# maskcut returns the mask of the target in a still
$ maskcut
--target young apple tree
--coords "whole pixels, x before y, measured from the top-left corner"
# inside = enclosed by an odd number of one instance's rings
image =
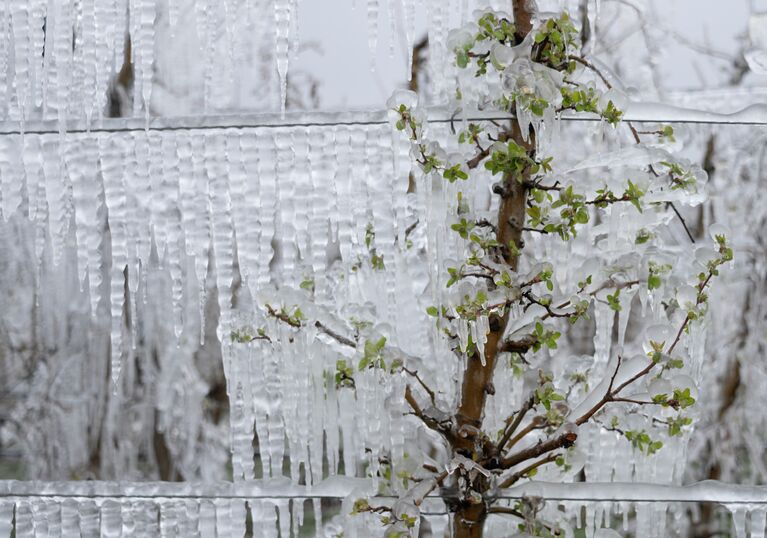
[[[689,255],[690,244],[677,246],[668,230],[672,219],[681,219],[674,204],[700,203],[705,172],[677,159],[666,149],[675,136],[670,125],[641,129],[622,119],[625,99],[595,61],[580,55],[579,34],[567,13],[539,15],[529,0],[512,0],[512,14],[485,11],[472,23],[451,33],[449,43],[459,75],[455,93],[462,109],[496,113],[492,120],[466,120],[449,141],[430,138],[425,114],[413,92],[399,92],[388,102],[396,129],[409,139],[413,159],[426,182],[454,197],[444,214],[427,216],[457,244],[461,259],[442,259],[433,295],[438,300],[423,313],[433,319],[436,336],[450,352],[433,360],[457,364],[457,388],[434,385],[420,366],[432,359],[415,359],[365,324],[351,319],[349,335],[295,306],[265,306],[268,317],[294,332],[310,327],[343,348],[355,351],[358,361],[339,359],[331,378],[337,391],[359,391],[358,377],[372,371],[406,380],[398,385],[408,409],[403,419],[429,430],[439,453],[447,455],[404,465],[381,456],[375,463],[375,475],[384,482],[399,482],[394,503],[360,497],[344,515],[357,520],[377,520],[390,537],[418,533],[420,506],[429,494],[442,498],[451,515],[452,537],[481,537],[491,514],[506,517],[519,536],[564,536],[563,522],[546,517],[535,503],[498,501],[499,492],[539,473],[572,479],[583,465],[584,436],[598,428],[614,433],[644,457],[663,450],[663,440],[684,435],[690,428],[697,391],[689,373],[695,360],[686,343],[697,336],[707,309],[707,290],[722,266],[733,258],[724,230],[712,228],[712,242]],[[590,364],[591,379],[571,368],[563,334],[581,329],[597,308],[626,315],[635,295],[652,309],[637,345],[618,345],[603,364]],[[600,122],[598,135],[612,138],[596,156],[558,128],[562,113]],[[488,421],[488,406],[505,378],[523,378],[520,406],[501,410],[502,420]],[[375,230],[368,228],[365,239],[372,269],[383,269],[385,261],[376,251]],[[464,192],[473,183],[474,192],[487,191],[487,207],[472,207]],[[276,339],[264,329],[251,335],[233,334],[233,340]],[[579,250],[594,263],[569,264],[570,254]],[[571,164],[562,164],[548,152],[563,154]]]

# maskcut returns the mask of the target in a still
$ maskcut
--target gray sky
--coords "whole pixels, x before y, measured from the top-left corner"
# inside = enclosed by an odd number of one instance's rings
[[[318,43],[322,49],[322,54],[313,49],[304,50],[296,61],[291,57],[291,70],[304,70],[314,75],[320,81],[321,108],[328,109],[380,108],[395,88],[403,86],[406,81],[406,43],[399,27],[391,56],[390,23],[387,2],[381,0],[376,61],[376,71],[372,73],[368,44],[367,0],[303,0],[299,8],[299,30],[302,43]],[[647,3],[660,20],[659,33],[671,28],[692,44],[733,55],[739,48],[739,37],[747,33],[749,12],[767,11],[767,0],[631,0],[637,4]],[[659,72],[667,89],[693,89],[721,85],[726,79],[726,62],[697,52],[677,39],[670,39],[659,48],[657,59]],[[431,3],[418,1],[416,40],[426,34],[424,6]],[[602,0],[602,13],[607,5],[619,0]],[[459,5],[460,0],[452,0],[451,9]],[[602,18],[599,23],[608,23]]]

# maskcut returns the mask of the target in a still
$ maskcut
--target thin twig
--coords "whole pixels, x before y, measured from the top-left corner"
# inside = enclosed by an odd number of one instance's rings
[[[600,70],[593,64],[584,58],[576,55],[569,55],[569,58],[583,65],[591,70],[599,76],[608,89],[612,89],[613,86]],[[685,221],[676,207],[673,202],[667,202],[681,222],[688,236],[692,243],[696,242],[688,227]],[[640,145],[641,141],[638,131],[631,122],[627,121],[625,122],[629,128],[636,143]],[[650,170],[656,177],[658,175],[650,165]]]
[[[503,436],[499,442],[497,448],[499,455],[504,449],[504,447],[520,424],[526,414],[535,404],[535,396],[531,395],[523,404],[514,416],[514,420],[510,422],[511,416],[507,419],[507,423],[511,422],[504,432]]]
[[[301,328],[302,326],[301,322],[290,318],[290,316],[283,312],[277,312],[271,305],[267,304],[266,306],[268,314],[278,320],[291,326],[295,328]]]
[[[434,418],[425,413],[415,399],[408,384],[405,391],[405,398],[412,410],[412,414],[419,418],[427,427],[441,434],[451,443],[454,441],[455,437],[449,427],[445,426]]]
[[[422,387],[428,394],[432,403],[432,405],[436,405],[436,398],[435,393],[422,379],[418,374],[418,372],[414,370],[410,370],[406,367],[402,367],[402,370],[416,379]]]
[[[499,485],[499,488],[508,488],[522,478],[534,470],[541,466],[556,460],[560,454],[558,453],[552,453],[532,463],[526,467],[512,474]]]
[[[672,202],[668,202],[668,205],[672,208],[676,215],[679,219],[688,237],[692,243],[696,243],[695,239],[692,234],[688,227],[686,222],[676,207]]]
[[[315,322],[315,327],[325,334],[329,336],[334,339],[340,343],[349,347],[356,348],[357,344],[355,341],[336,332],[326,326],[319,320]]]

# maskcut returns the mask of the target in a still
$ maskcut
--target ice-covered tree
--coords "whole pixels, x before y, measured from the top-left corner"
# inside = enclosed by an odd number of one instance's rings
[[[530,502],[509,503],[498,499],[498,492],[539,474],[554,480],[572,480],[605,438],[624,443],[638,458],[649,458],[663,450],[682,450],[693,421],[709,287],[732,254],[724,229],[713,226],[705,246],[680,243],[668,231],[669,221],[680,217],[675,204],[701,203],[706,174],[701,168],[673,157],[674,130],[669,126],[639,127],[623,120],[626,99],[596,62],[581,55],[579,33],[567,13],[538,14],[531,2],[514,1],[512,14],[488,11],[450,35],[449,46],[460,74],[455,90],[457,118],[485,114],[486,120],[456,119],[455,134],[430,136],[426,110],[419,108],[416,94],[399,92],[388,102],[395,127],[408,138],[426,197],[426,244],[431,303],[424,309],[434,322],[429,356],[415,357],[412,343],[392,341],[390,328],[377,326],[375,316],[354,316],[349,305],[331,315],[303,297],[279,294],[264,306],[271,325],[232,333],[232,341],[290,346],[307,329],[345,353],[328,382],[347,405],[364,400],[371,383],[384,383],[387,403],[397,408],[404,397],[405,432],[424,427],[431,432],[427,448],[416,454],[400,449],[387,453],[367,444],[368,474],[378,479],[380,492],[395,492],[398,500],[388,503],[359,498],[347,508],[361,526],[380,521],[390,536],[405,535],[419,526],[419,508],[429,494],[439,493],[451,514],[454,537],[482,536],[492,514],[510,518],[524,536],[556,536],[565,534],[566,518]],[[563,113],[598,121],[597,148],[575,144],[563,149],[559,123]],[[597,346],[592,357],[573,357],[561,339],[591,317],[596,317]],[[373,276],[389,262],[377,250],[375,227],[371,224],[364,235],[369,257],[352,269]],[[641,300],[640,335],[629,343],[624,335],[635,295]],[[619,476],[633,476],[633,461],[623,461],[608,470]],[[618,312],[618,345],[610,350],[611,329]],[[315,282],[306,279],[301,286],[310,300]],[[401,249],[411,248],[411,239],[396,237]],[[383,431],[397,430],[379,418]],[[355,411],[349,410],[340,420],[350,420]]]

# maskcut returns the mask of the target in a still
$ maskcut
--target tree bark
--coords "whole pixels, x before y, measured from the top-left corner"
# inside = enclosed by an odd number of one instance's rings
[[[490,329],[485,346],[485,362],[484,366],[477,354],[470,356],[462,381],[461,401],[455,416],[459,434],[452,450],[476,461],[481,458],[484,445],[481,430],[487,395],[494,392],[492,381],[500,343],[509,320],[509,315],[503,316],[492,316],[489,321]],[[527,192],[525,179],[507,174],[503,178],[500,192],[501,200],[496,228],[498,242],[507,246],[512,240],[519,249],[523,247],[521,238],[525,220]],[[482,538],[488,507],[484,504],[462,504],[455,510],[452,528],[454,538]],[[532,29],[533,3],[529,0],[513,0],[513,11],[518,41],[522,40]],[[512,118],[510,130],[505,135],[533,155],[535,144],[533,132],[529,133],[525,142],[517,120]],[[519,258],[509,250],[503,249],[503,259],[516,272]]]
[[[483,505],[470,505],[460,509],[454,514],[453,535],[456,538],[482,538],[483,534],[484,524],[487,517],[487,508]]]

